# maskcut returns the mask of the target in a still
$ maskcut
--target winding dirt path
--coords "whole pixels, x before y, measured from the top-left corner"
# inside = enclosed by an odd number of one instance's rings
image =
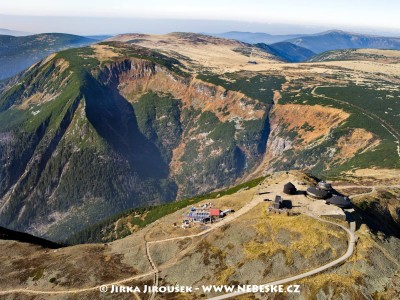
[[[59,291],[47,291],[23,289],[16,289],[4,291],[0,291],[0,295],[3,295],[17,293],[39,295],[50,295],[73,294],[99,290],[103,286],[120,285],[138,279],[152,275],[154,275],[154,285],[158,285],[159,280],[158,273],[159,271],[151,256],[149,245],[158,244],[170,241],[180,240],[189,238],[193,238],[205,235],[214,230],[228,223],[245,214],[258,205],[258,204],[263,202],[263,197],[258,194],[258,188],[254,194],[252,200],[234,213],[234,214],[229,215],[221,221],[213,224],[207,229],[197,234],[176,237],[153,241],[145,241],[146,255],[153,269],[152,271],[143,274],[130,277],[125,279],[88,288],[75,289]],[[265,284],[275,285],[287,283],[313,275],[339,264],[352,255],[354,248],[355,239],[354,236],[354,230],[355,226],[351,226],[352,231],[341,225],[330,221],[325,220],[313,215],[308,215],[311,217],[319,221],[332,224],[338,226],[347,232],[349,237],[348,250],[343,256],[325,265],[304,273],[298,275]],[[214,300],[221,299],[225,299],[245,293],[230,293],[223,295],[212,298]],[[154,299],[157,293],[152,293],[150,299]]]
[[[348,197],[351,199],[362,196],[366,196],[372,194],[376,192],[376,189],[381,188],[400,188],[400,185],[380,185],[372,186],[354,185],[351,185],[347,186],[335,186],[335,189],[339,189],[356,188],[366,188],[371,189],[371,191],[364,193],[354,194]]]
[[[152,275],[156,272],[154,270],[149,272],[134,276],[121,280],[109,283],[104,284],[89,288],[73,289],[69,290],[51,291],[36,290],[24,289],[15,289],[3,291],[0,291],[0,295],[13,294],[21,293],[21,294],[44,295],[52,295],[77,294],[92,291],[99,291],[100,287],[104,286],[119,285],[120,285],[131,282],[131,281]]]
[[[158,286],[159,279],[158,274],[159,271],[152,258],[150,252],[149,245],[162,243],[172,241],[185,239],[189,238],[193,238],[205,235],[214,230],[234,220],[239,217],[248,212],[259,204],[263,202],[263,197],[258,196],[258,188],[254,193],[252,201],[246,204],[241,208],[233,214],[229,215],[219,222],[217,223],[211,224],[209,228],[197,234],[183,236],[170,238],[165,239],[161,240],[146,242],[146,255],[149,261],[152,266],[155,273],[154,282],[154,286]],[[155,300],[154,299],[157,293],[153,292],[150,298],[151,300]]]
[[[335,225],[346,231],[349,237],[348,248],[345,254],[339,258],[320,267],[298,275],[272,282],[266,284],[271,285],[277,285],[287,283],[317,274],[341,263],[349,258],[353,254],[355,241],[354,230],[355,232],[355,222],[350,223],[350,230],[342,225],[331,221],[325,220],[311,214],[306,214],[309,216],[319,221]],[[193,235],[170,238],[151,242],[146,243],[148,244],[157,244],[169,241],[198,237],[206,234],[228,223],[246,213],[263,201],[263,197],[258,196],[258,192],[257,190],[251,202],[250,202],[233,214],[227,217],[219,223],[213,224],[213,226],[202,232]],[[225,299],[244,294],[247,294],[244,292],[240,293],[230,293],[212,298],[208,298],[211,300]],[[148,249],[147,251],[148,257],[151,264],[154,265],[154,270],[158,270],[154,264]],[[154,293],[151,299],[154,299],[155,295]],[[158,284],[158,279],[156,283]]]
[[[304,273],[289,277],[279,280],[262,284],[263,285],[280,285],[288,283],[308,277],[317,274],[337,265],[348,259],[352,255],[354,250],[355,240],[354,231],[355,227],[355,223],[353,221],[351,225],[351,230],[337,223],[325,220],[310,214],[307,216],[309,216],[319,221],[335,225],[346,231],[349,237],[348,248],[345,254],[339,258],[331,262],[317,268]],[[212,300],[217,300],[226,299],[234,297],[245,294],[249,294],[246,292],[234,292],[210,298],[207,299]]]
[[[375,188],[373,189],[380,188],[400,188],[400,185],[367,185],[369,186],[365,185],[337,185],[339,186],[335,186],[335,190],[336,189],[340,188],[338,189],[355,188]]]
[[[154,273],[154,286],[158,286],[159,278],[159,274],[158,276],[159,271],[150,254],[149,244],[152,242],[145,242],[146,246],[145,248],[146,250],[146,255],[149,261],[151,266],[152,266]],[[151,295],[150,300],[152,300],[154,299],[156,294],[154,290]]]
[[[263,202],[263,198],[257,195],[259,191],[256,191],[254,195],[252,200],[240,209],[233,214],[228,216],[221,221],[217,223],[212,224],[209,228],[197,234],[177,237],[154,241],[145,242],[146,246],[146,255],[153,269],[152,271],[143,274],[130,277],[125,279],[104,284],[89,288],[73,289],[69,290],[55,291],[31,290],[29,289],[15,289],[3,291],[0,291],[0,295],[4,295],[17,293],[39,295],[49,295],[72,294],[77,294],[96,290],[99,291],[100,287],[104,286],[119,285],[129,282],[133,280],[138,279],[152,275],[154,275],[154,284],[157,285],[159,280],[158,273],[159,271],[156,265],[152,259],[150,253],[149,245],[153,244],[157,244],[170,241],[186,239],[187,238],[192,238],[202,236],[228,223],[251,210],[258,204]],[[153,293],[150,299],[154,299],[156,293]]]

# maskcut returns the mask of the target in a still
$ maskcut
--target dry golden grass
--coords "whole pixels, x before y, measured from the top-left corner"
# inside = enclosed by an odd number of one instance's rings
[[[333,228],[326,224],[317,221],[304,215],[292,216],[290,217],[282,215],[268,214],[263,210],[264,217],[260,221],[255,227],[258,233],[271,237],[271,241],[263,243],[252,241],[244,245],[245,252],[248,258],[253,259],[257,258],[262,254],[272,256],[279,252],[283,252],[286,256],[287,263],[293,262],[293,254],[296,252],[300,253],[307,258],[315,254],[315,249],[323,250],[332,249],[334,256],[339,255],[331,245],[329,239],[333,236],[340,239],[346,239],[346,233]],[[291,236],[291,242],[289,246],[281,245],[276,239],[282,229],[288,232]]]
[[[381,179],[385,180],[392,179],[396,179],[400,184],[400,170],[392,169],[359,169],[357,170],[351,171],[345,174],[347,174],[352,175],[363,178],[364,177],[371,177],[375,179]]]
[[[380,140],[376,138],[373,134],[361,128],[358,128],[353,130],[347,135],[341,137],[338,141],[339,152],[335,155],[341,160],[339,161],[344,161],[349,158],[352,158],[355,154],[361,150],[364,152],[369,149],[374,148],[380,144]]]
[[[354,254],[348,259],[348,262],[355,263],[358,261],[364,261],[369,252],[374,248],[373,242],[372,241],[369,236],[365,235],[359,235],[358,237],[357,245],[356,245]]]
[[[32,105],[41,104],[48,102],[54,99],[57,95],[46,94],[44,93],[39,92],[34,94],[22,102],[20,105],[16,106],[17,109],[26,110]]]
[[[114,58],[121,56],[121,54],[114,52],[114,48],[110,46],[106,45],[94,45],[90,47],[94,50],[95,54],[95,58],[96,58],[101,62]]]
[[[287,105],[275,105],[272,116],[271,122],[275,124],[283,124],[287,125],[286,131],[290,131],[296,129],[299,135],[298,139],[304,140],[298,145],[307,145],[325,135],[327,135],[332,128],[337,126],[348,118],[349,114],[339,109],[324,106],[316,105],[311,106],[307,105],[285,104]],[[309,124],[308,128],[304,128],[304,124]]]
[[[375,300],[381,300],[394,299],[398,299],[399,295],[398,291],[393,288],[378,292],[375,292],[374,297]]]
[[[306,278],[301,280],[298,284],[306,286],[311,290],[310,295],[315,295],[318,291],[327,286],[332,286],[345,288],[349,288],[353,289],[363,277],[365,275],[357,271],[352,271],[351,274],[347,274],[343,276],[333,273],[327,273],[314,276]]]
[[[346,69],[357,72],[371,73],[374,74],[383,73],[387,75],[396,76],[400,76],[400,64],[391,64],[379,63],[368,61],[330,61],[332,62],[317,63],[320,65],[324,65],[328,69],[333,67],[337,67]]]
[[[261,254],[264,254],[268,256],[272,256],[274,255],[280,251],[286,252],[286,247],[283,246],[277,243],[272,241],[267,243],[261,243],[254,241],[252,241],[244,245],[244,250],[246,255],[248,259],[254,259],[258,258]]]
[[[221,285],[229,283],[228,282],[229,277],[234,274],[236,270],[232,267],[229,267],[225,269],[218,274],[218,278],[215,284],[217,285]]]
[[[357,53],[368,54],[379,55],[389,57],[395,57],[400,58],[400,51],[398,50],[390,50],[372,49],[357,49],[356,51]]]
[[[215,73],[222,74],[228,72],[234,72],[242,70],[261,71],[266,70],[269,64],[281,64],[274,56],[255,48],[253,50],[253,55],[258,64],[248,64],[249,58],[249,54],[244,54],[236,50],[242,48],[246,48],[250,54],[252,48],[242,43],[237,41],[204,36],[201,36],[202,41],[198,42],[190,38],[177,34],[155,35],[146,35],[128,34],[126,35],[120,35],[112,38],[109,40],[121,41],[125,42],[134,39],[138,40],[135,44],[152,49],[156,49],[161,52],[173,57],[178,53],[180,57],[176,58],[186,57],[190,59],[183,59],[182,62],[189,68],[201,66]]]

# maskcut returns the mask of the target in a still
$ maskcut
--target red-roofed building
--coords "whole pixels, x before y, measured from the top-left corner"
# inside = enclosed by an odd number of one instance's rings
[[[219,217],[221,212],[221,210],[213,208],[212,208],[208,211],[210,212],[210,216]]]

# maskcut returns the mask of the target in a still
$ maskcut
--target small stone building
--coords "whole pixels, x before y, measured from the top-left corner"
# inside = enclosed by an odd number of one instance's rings
[[[274,201],[273,204],[273,208],[276,209],[282,209],[283,207],[283,200],[281,196],[276,196]]]

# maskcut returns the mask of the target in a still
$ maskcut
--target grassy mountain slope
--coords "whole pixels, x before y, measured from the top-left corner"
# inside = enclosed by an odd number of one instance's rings
[[[3,133],[9,137],[2,145],[2,159],[6,159],[8,163],[2,169],[2,195],[5,200],[1,209],[2,223],[10,227],[25,229],[30,226],[38,230],[32,223],[41,224],[58,223],[60,219],[69,224],[70,230],[96,218],[118,212],[123,207],[127,208],[138,202],[164,201],[174,198],[176,188],[167,178],[167,165],[163,163],[158,149],[145,138],[138,128],[132,106],[96,80],[89,71],[100,63],[97,59],[91,58],[86,60],[84,56],[94,54],[91,48],[61,52],[51,59],[42,63],[25,74],[19,84],[8,90],[2,98],[2,119],[15,114],[19,116],[20,124],[14,124],[13,130]],[[149,176],[147,167],[153,167],[152,177]],[[73,214],[73,209],[79,207],[79,211]],[[139,192],[146,190],[147,196]],[[12,105],[20,107],[8,109]],[[15,151],[23,147],[23,151]]]
[[[24,285],[60,290],[102,284],[148,272],[152,269],[146,253],[150,253],[159,268],[163,284],[176,283],[188,285],[206,284],[209,280],[221,284],[233,284],[247,280],[262,281],[270,280],[273,276],[283,276],[301,271],[305,261],[311,266],[317,266],[342,254],[346,247],[345,233],[333,226],[326,225],[306,216],[296,216],[290,217],[266,214],[265,210],[269,203],[262,202],[240,217],[206,235],[193,238],[183,238],[188,234],[201,232],[201,225],[186,230],[171,224],[180,220],[183,212],[193,204],[187,201],[184,205],[138,231],[124,239],[104,244],[79,245],[45,253],[39,249],[32,251],[34,255],[25,257],[25,271],[22,275],[9,272],[11,268],[20,270],[19,258],[27,249],[18,243],[13,246],[13,254],[8,258],[9,263],[1,269],[1,276],[7,278],[8,288]],[[258,186],[246,190],[240,189],[226,195],[222,193],[219,198],[204,199],[200,203],[212,201],[218,208],[228,206],[237,210],[245,206],[252,200]],[[167,241],[161,244],[149,244],[147,249],[145,243],[180,236],[184,237],[179,240]],[[10,247],[10,244],[0,242],[0,247]],[[312,228],[310,235],[304,232],[306,228]],[[85,270],[78,272],[78,265]],[[145,283],[152,279],[144,277]],[[135,284],[140,284],[140,280],[135,280]],[[90,270],[92,275],[86,276]]]
[[[95,243],[108,242],[119,239],[131,234],[156,221],[189,205],[196,205],[197,203],[206,199],[215,199],[224,196],[234,194],[241,190],[251,189],[261,183],[265,178],[261,177],[225,190],[220,190],[212,192],[212,193],[178,201],[162,205],[151,207],[146,207],[131,209],[88,227],[81,231],[70,236],[65,242],[70,245],[89,243]]]
[[[300,93],[296,92],[283,94],[279,104],[272,113],[271,120],[274,124],[271,131],[270,147],[274,143],[285,145],[283,150],[287,158],[283,160],[277,156],[269,162],[279,168],[286,168],[293,165],[302,168],[310,167],[314,172],[324,176],[334,176],[343,171],[356,168],[369,168],[373,167],[400,168],[400,161],[397,151],[397,145],[399,129],[395,118],[400,112],[398,108],[399,95],[391,82],[381,83],[380,86],[386,86],[385,91],[379,91],[368,85],[356,85],[352,82],[348,82],[343,86],[328,85],[309,90],[305,89]],[[335,124],[329,134],[324,136],[316,134],[320,130],[321,122],[333,122],[334,120],[322,114],[328,114],[332,107],[338,108],[350,115],[335,115],[338,119],[343,118],[347,121]],[[305,108],[308,112],[302,116],[287,114],[289,107],[298,109]],[[305,119],[297,125],[296,117]]]
[[[47,34],[41,34],[17,37],[9,35],[0,35],[0,63],[2,67],[0,71],[0,80],[10,77],[24,70],[45,57],[51,53],[64,49],[92,44],[95,40],[84,37],[74,35],[58,33],[49,33]]]
[[[104,239],[107,243],[71,246],[52,251],[29,244],[0,240],[1,265],[0,274],[5,280],[0,283],[2,292],[13,289],[48,291],[70,291],[78,289],[90,288],[123,280],[125,284],[141,287],[154,284],[154,274],[148,272],[152,270],[148,255],[152,256],[152,264],[157,265],[159,285],[177,284],[198,287],[211,284],[227,285],[261,284],[303,273],[328,263],[344,254],[347,248],[347,234],[336,226],[318,221],[304,214],[292,216],[267,213],[269,202],[261,201],[246,213],[203,235],[194,235],[204,230],[202,226],[186,229],[171,225],[182,220],[182,214],[196,203],[201,204],[211,202],[217,207],[233,207],[237,212],[248,205],[256,196],[260,184],[244,189],[241,185],[215,198],[215,194],[191,201],[177,202],[172,209],[171,204],[159,207],[153,215],[148,217],[144,214],[127,214],[110,224],[111,232],[118,233],[117,239],[123,237],[123,232],[130,223],[136,225],[156,217],[157,222],[149,222],[124,238],[111,242]],[[398,217],[387,226],[372,216],[371,212],[388,221],[391,215],[396,216],[391,205],[395,205],[395,199],[398,189],[381,188],[370,196],[357,195],[361,191],[350,186],[365,185],[399,184],[397,173],[375,170],[375,174],[366,172],[361,177],[359,172],[349,174],[333,184],[342,186],[348,194],[354,195],[355,211],[352,215],[357,223],[355,234],[357,241],[353,255],[344,262],[319,274],[305,278],[296,283],[301,285],[300,293],[287,295],[287,299],[308,299],[317,295],[322,299],[329,298],[369,299],[376,296],[382,299],[395,299],[399,288],[398,273],[399,260],[396,252],[400,244],[399,238],[394,233],[399,229]],[[299,180],[314,185],[316,179],[300,172],[283,172],[272,174],[260,185],[266,189],[281,186],[290,179],[295,183]],[[191,294],[170,293],[167,297],[199,299],[214,296],[218,293],[205,293],[195,288]],[[22,292],[9,294],[10,298],[57,299],[61,295],[26,295]],[[77,291],[73,296],[82,299],[92,299],[98,297],[97,287],[94,291]],[[259,299],[259,294],[248,293],[240,299]],[[280,293],[272,293],[271,299],[281,299]],[[155,299],[163,299],[166,295],[158,292]],[[151,294],[139,293],[142,298],[149,299]],[[121,299],[128,299],[133,296],[122,294]],[[347,222],[334,220],[344,226],[348,226]],[[142,274],[149,274],[141,278],[132,278]],[[111,233],[104,230],[100,235]]]
[[[1,191],[1,225],[61,239],[89,224],[131,207],[152,205],[203,193],[232,184],[239,178],[253,169],[262,158],[268,130],[267,114],[272,99],[258,100],[235,90],[227,91],[221,87],[195,79],[183,71],[180,61],[144,48],[112,42],[90,47],[63,51],[41,62],[23,74],[17,83],[11,82],[0,97],[0,107]]]
[[[369,167],[399,168],[397,141],[385,124],[398,131],[395,121],[399,96],[395,88],[400,70],[392,61],[375,63],[371,61],[334,61],[298,64],[284,63],[276,56],[241,42],[188,33],[175,33],[166,35],[127,34],[115,37],[110,41],[89,47],[63,51],[47,58],[18,77],[4,83],[0,98],[0,225],[61,240],[87,226],[130,208],[151,206],[199,195],[230,186],[246,178],[255,178],[273,170],[307,169],[321,176],[336,176],[342,172]],[[251,52],[257,63],[248,63]]]
[[[399,51],[390,50],[364,49],[347,49],[343,50],[335,50],[324,52],[315,56],[310,59],[310,62],[318,62],[341,61],[366,61],[388,63],[394,63],[398,62],[399,56]]]
[[[287,42],[280,42],[269,45],[263,44],[256,44],[257,47],[261,49],[279,57],[284,61],[291,62],[301,62],[306,61],[313,57],[315,54],[314,52],[306,48]]]

